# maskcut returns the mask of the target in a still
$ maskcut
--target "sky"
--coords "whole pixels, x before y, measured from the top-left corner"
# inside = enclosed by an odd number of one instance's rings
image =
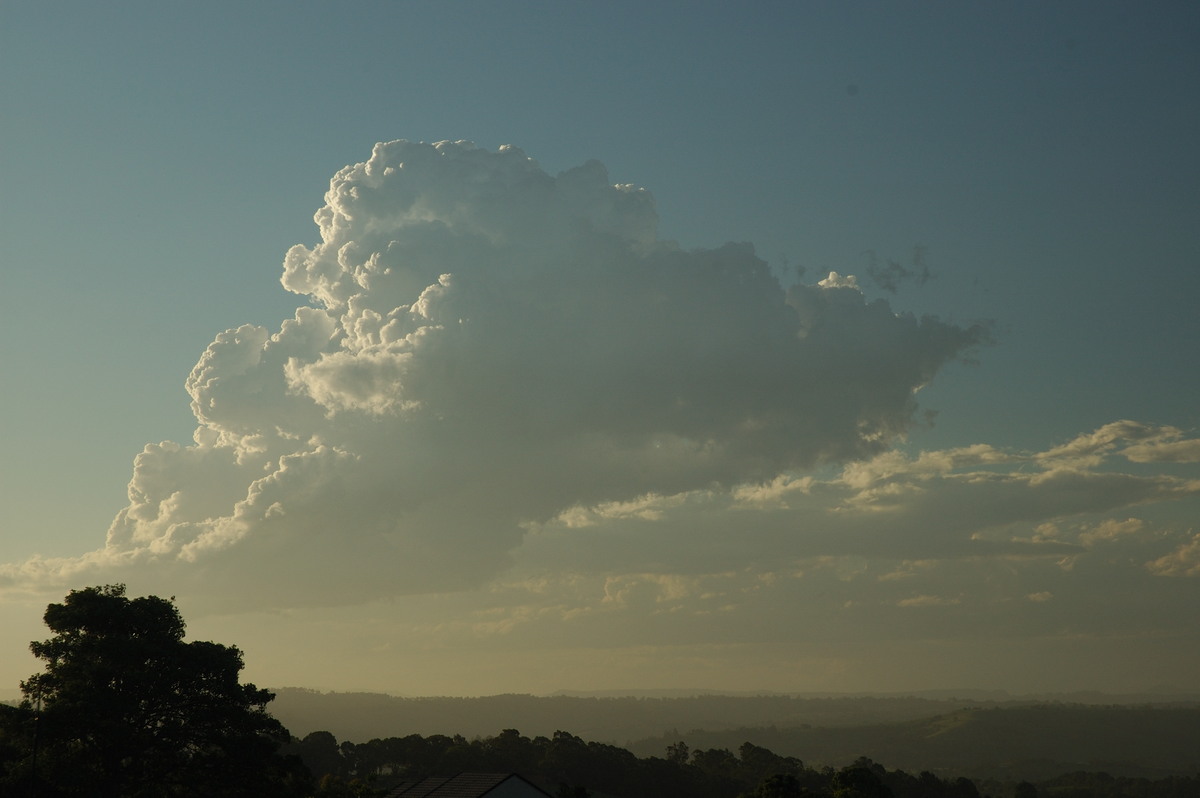
[[[0,365],[0,690],[38,670],[27,643],[46,636],[40,613],[73,588],[124,582],[131,594],[174,596],[193,637],[239,646],[258,685],[437,696],[675,687],[732,691],[832,692],[980,688],[1028,691],[1200,689],[1200,121],[1200,6],[1183,2],[655,2],[2,2],[0,8]]]

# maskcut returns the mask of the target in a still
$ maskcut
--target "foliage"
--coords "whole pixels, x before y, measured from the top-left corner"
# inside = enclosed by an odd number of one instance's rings
[[[801,756],[807,761],[842,765],[862,754],[915,773],[925,769],[938,773],[966,774],[1008,785],[1006,792],[997,788],[993,793],[1008,798],[1015,783],[1024,780],[1036,783],[1076,769],[1110,773],[1114,776],[1159,778],[1171,775],[1190,776],[1200,770],[1200,755],[1194,742],[1200,738],[1200,704],[1190,703],[1126,706],[1015,702],[988,708],[964,708],[945,714],[931,706],[927,717],[887,723],[888,704],[863,704],[860,712],[805,728],[794,720],[769,725],[737,726],[726,723],[687,733],[686,744],[696,748],[732,748],[747,739],[781,753]],[[644,739],[627,736],[631,750],[645,756],[681,739],[678,731]],[[842,705],[846,712],[856,705]],[[870,715],[878,710],[878,721]]]
[[[858,760],[854,765],[844,768],[833,777],[832,784],[834,798],[893,798],[893,793],[885,783],[886,772],[881,766],[869,761]]]
[[[326,774],[321,778],[312,794],[312,798],[373,798],[381,793],[376,789],[369,782],[359,779],[346,780],[337,776]]]
[[[31,754],[8,769],[10,791],[32,790],[36,779],[37,795],[96,796],[119,798],[168,798],[172,796],[285,796],[307,792],[307,776],[296,761],[277,756],[278,745],[290,738],[285,728],[264,710],[273,694],[238,681],[244,663],[239,649],[210,642],[184,642],[184,623],[173,601],[155,597],[127,598],[123,584],[72,591],[61,604],[50,604],[43,617],[53,636],[31,644],[32,653],[45,662],[45,670],[20,683],[25,699],[6,727]]]
[[[467,771],[519,772],[557,797],[599,796],[627,798],[657,798],[668,794],[696,798],[769,798],[889,796],[893,798],[979,798],[974,784],[964,778],[946,782],[927,772],[915,777],[901,771],[888,771],[865,757],[840,770],[807,768],[797,758],[780,756],[763,747],[746,742],[735,753],[725,749],[689,750],[682,742],[668,746],[668,757],[638,758],[624,748],[585,740],[561,730],[551,736],[528,738],[511,728],[495,736],[475,738],[409,735],[402,738],[375,739],[363,744],[343,743],[336,747],[329,732],[318,732],[291,746],[303,759],[319,739],[321,760],[304,760],[318,776],[321,768],[372,780],[384,787],[396,781]],[[336,748],[343,761],[330,761],[327,756]]]
[[[765,748],[746,741],[734,753],[726,749],[689,749],[682,741],[668,745],[665,757],[637,757],[624,748],[584,740],[565,731],[529,738],[508,728],[496,736],[475,738],[410,735],[399,738],[378,738],[365,743],[336,743],[328,732],[316,733],[325,767],[385,788],[396,781],[467,771],[518,772],[556,796],[611,798],[657,798],[668,795],[696,798],[848,798],[981,798],[975,782],[963,777],[943,778],[927,771],[915,775],[901,770],[890,770],[864,756],[839,769],[807,767],[797,758],[780,756]],[[1036,784],[998,785],[988,793],[995,798],[1028,795],[1107,798],[1200,798],[1200,778],[1174,776],[1160,780],[1117,778],[1101,773],[1076,773]],[[327,756],[336,748],[342,761],[330,761]],[[317,796],[343,796],[351,793],[330,791]],[[305,762],[319,775],[317,760]]]
[[[1084,772],[1080,771],[1061,775],[1037,784],[1034,792],[1024,791],[1025,796],[1048,798],[1200,798],[1200,775],[1193,777],[1172,776],[1155,780],[1145,778],[1119,777],[1103,772]],[[1022,791],[1018,788],[1017,798],[1022,798]]]

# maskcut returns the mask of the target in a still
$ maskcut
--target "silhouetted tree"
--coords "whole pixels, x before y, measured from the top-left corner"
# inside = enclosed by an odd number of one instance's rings
[[[1018,783],[1015,789],[1015,798],[1038,798],[1038,791],[1035,785],[1027,781],[1023,781]]]
[[[777,773],[762,781],[753,792],[743,794],[743,798],[798,798],[803,794],[801,786],[796,776],[790,773]]]
[[[45,671],[20,683],[25,698],[20,711],[29,717],[40,703],[38,780],[43,787],[38,794],[108,798],[170,798],[174,796],[285,796],[307,792],[308,777],[297,762],[277,755],[278,746],[289,739],[288,731],[264,709],[274,695],[238,680],[243,663],[239,649],[209,642],[184,642],[184,623],[173,601],[155,597],[127,598],[123,584],[72,591],[61,604],[50,604],[43,618],[54,636],[31,644],[32,653],[45,662]]]
[[[667,760],[674,763],[681,765],[687,764],[690,754],[689,746],[681,740],[667,747]]]
[[[834,798],[892,798],[892,792],[883,781],[887,773],[883,767],[866,758],[861,758],[837,772],[832,781]]]
[[[347,781],[342,778],[332,774],[327,774],[320,778],[311,798],[371,798],[380,795],[380,790],[376,789],[368,782],[358,779],[351,779]]]
[[[346,775],[347,766],[336,739],[333,734],[327,731],[314,731],[305,736],[302,740],[296,740],[284,746],[282,750],[291,755],[297,756],[306,766],[314,778],[318,780],[327,775],[338,777]]]
[[[591,798],[591,794],[585,787],[569,785],[564,783],[559,785],[559,787],[556,793],[556,798]]]
[[[747,741],[738,748],[739,765],[738,770],[742,778],[751,783],[760,783],[777,774],[796,774],[803,770],[803,763],[797,758],[780,756],[770,750]]]

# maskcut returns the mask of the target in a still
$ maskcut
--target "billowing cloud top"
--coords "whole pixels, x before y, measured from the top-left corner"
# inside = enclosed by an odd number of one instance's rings
[[[894,312],[885,301],[868,302],[853,279],[834,274],[816,284],[783,286],[747,244],[691,252],[657,238],[654,202],[646,190],[613,183],[595,160],[552,177],[516,147],[487,151],[461,141],[430,144],[395,141],[376,145],[369,160],[338,171],[315,218],[322,241],[287,252],[282,283],[309,301],[275,332],[249,325],[219,334],[186,381],[199,426],[193,443],[149,445],[136,459],[128,505],[113,522],[105,548],[76,560],[27,563],[9,577],[56,575],[64,584],[120,576],[123,569],[152,567],[169,584],[264,606],[351,602],[381,595],[450,590],[479,583],[498,573],[531,524],[546,523],[573,509],[723,486],[766,483],[784,472],[878,455],[914,421],[916,392],[944,365],[980,342],[984,332]]]

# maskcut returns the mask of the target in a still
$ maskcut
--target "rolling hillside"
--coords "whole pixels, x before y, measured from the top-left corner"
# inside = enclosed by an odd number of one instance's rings
[[[733,748],[748,740],[782,755],[797,756],[811,766],[841,766],[863,755],[894,769],[1002,779],[1041,779],[1072,771],[1101,771],[1116,775],[1155,777],[1200,773],[1200,708],[1094,707],[1050,705],[965,709],[929,718],[898,723],[816,728],[745,728],[721,732],[697,731],[680,736],[693,748]],[[663,750],[671,735],[637,741],[628,747],[642,756]]]
[[[375,694],[349,694],[283,689],[270,709],[298,737],[321,729],[344,741],[365,742],[374,738],[460,734],[468,738],[490,736],[510,727],[532,738],[563,730],[587,739],[624,746],[639,756],[664,756],[668,745],[684,740],[691,749],[725,748],[735,751],[747,741],[814,766],[842,766],[864,755],[893,769],[977,778],[1036,780],[1078,770],[1154,778],[1200,773],[1200,708],[1197,704],[1124,706],[1029,702],[984,702],[950,698],[876,697],[703,696],[663,698],[501,695],[481,698],[404,698]]]

